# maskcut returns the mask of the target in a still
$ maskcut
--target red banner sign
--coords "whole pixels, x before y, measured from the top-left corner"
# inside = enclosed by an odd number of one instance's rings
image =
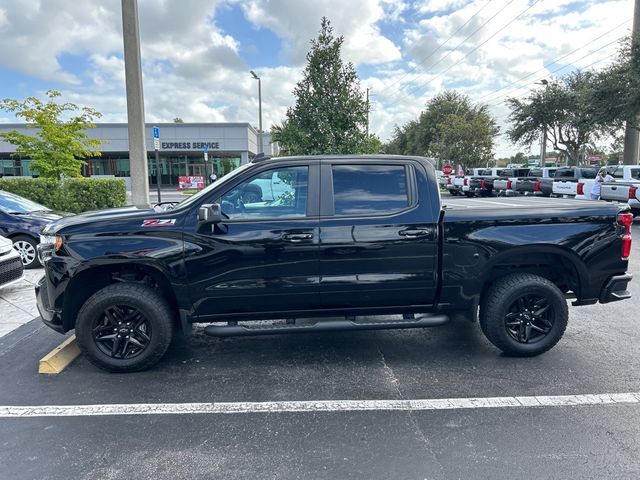
[[[205,185],[203,176],[179,176],[178,179],[179,183],[178,190],[193,189],[199,189],[197,190],[203,189]]]

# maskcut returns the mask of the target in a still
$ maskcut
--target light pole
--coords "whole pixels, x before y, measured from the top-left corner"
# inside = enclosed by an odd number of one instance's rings
[[[123,41],[124,47],[125,79],[127,105],[129,153],[131,178],[132,201],[135,206],[147,207],[149,203],[149,184],[147,154],[145,140],[145,123],[139,29],[137,0],[122,0]]]
[[[545,167],[546,148],[547,138],[547,134],[546,125],[542,124],[542,134],[540,150],[540,162],[539,167]],[[535,84],[546,86],[548,85],[548,81],[545,79],[543,79]]]
[[[258,153],[263,153],[262,120],[261,92],[261,80],[259,76],[258,77],[252,69],[250,72],[253,78],[258,81],[259,111],[259,138]]]

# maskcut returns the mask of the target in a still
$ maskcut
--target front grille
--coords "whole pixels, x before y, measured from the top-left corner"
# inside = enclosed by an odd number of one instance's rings
[[[15,257],[5,261],[0,261],[0,285],[3,285],[14,280],[18,279],[22,276],[23,272],[23,265],[20,257]]]

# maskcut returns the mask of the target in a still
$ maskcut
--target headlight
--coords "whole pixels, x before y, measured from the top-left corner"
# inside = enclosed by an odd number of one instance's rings
[[[40,235],[40,244],[43,249],[52,249],[56,251],[61,250],[63,243],[63,239],[61,236],[53,235]]]

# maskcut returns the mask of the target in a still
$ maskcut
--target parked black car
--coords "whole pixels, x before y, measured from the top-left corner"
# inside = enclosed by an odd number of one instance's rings
[[[627,271],[632,217],[627,207],[601,202],[565,200],[513,199],[496,199],[491,202],[471,202],[463,208],[442,206],[434,168],[428,160],[416,157],[376,156],[324,156],[262,159],[236,169],[220,181],[169,210],[106,211],[64,218],[44,228],[40,250],[45,263],[45,276],[36,287],[38,308],[45,324],[62,333],[74,329],[81,349],[94,364],[111,371],[132,371],[152,367],[164,354],[176,330],[188,333],[193,322],[224,322],[206,327],[205,333],[218,336],[346,330],[414,328],[442,325],[454,314],[478,321],[484,333],[495,346],[510,355],[533,356],[549,350],[561,339],[569,319],[565,293],[575,298],[574,306],[629,299]],[[242,194],[255,178],[282,178],[290,187],[274,200],[244,203]],[[357,315],[401,314],[376,321],[357,321]],[[273,325],[251,323],[261,319],[287,319]],[[312,322],[298,323],[302,317],[312,317]]]
[[[33,268],[41,266],[37,253],[40,231],[43,226],[62,217],[41,205],[12,193],[0,190],[0,235],[12,240],[14,247],[19,253],[25,268]]]

